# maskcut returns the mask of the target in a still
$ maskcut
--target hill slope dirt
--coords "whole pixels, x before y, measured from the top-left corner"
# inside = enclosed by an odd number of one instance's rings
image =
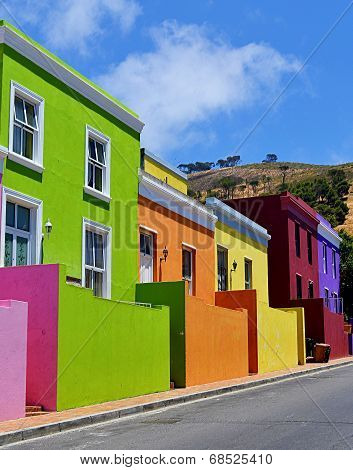
[[[353,235],[353,163],[349,163],[341,165],[315,165],[302,163],[280,162],[275,163],[264,163],[244,165],[229,168],[217,169],[196,173],[189,175],[189,187],[193,192],[198,193],[198,197],[202,200],[212,191],[223,191],[220,182],[223,178],[231,176],[242,178],[244,182],[237,186],[232,194],[234,198],[273,193],[277,192],[279,186],[283,180],[283,175],[280,166],[288,166],[289,170],[286,171],[285,182],[290,183],[318,176],[325,176],[330,169],[343,169],[351,186],[347,199],[347,203],[349,207],[349,213],[344,224],[336,228],[339,229],[346,229],[349,233]],[[249,183],[254,180],[258,181],[258,185],[253,189]]]

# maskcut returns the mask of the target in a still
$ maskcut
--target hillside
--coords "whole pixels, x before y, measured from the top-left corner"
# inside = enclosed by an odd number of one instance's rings
[[[353,235],[353,163],[349,163],[341,165],[315,165],[302,163],[282,162],[275,163],[265,163],[242,165],[235,167],[219,169],[214,169],[189,175],[189,187],[193,192],[198,193],[199,199],[204,199],[208,193],[216,191],[220,196],[222,193],[221,180],[229,176],[242,178],[244,182],[234,188],[233,197],[245,197],[254,195],[255,193],[259,195],[263,194],[276,193],[278,187],[282,182],[283,175],[279,167],[288,165],[289,169],[286,173],[285,178],[286,183],[291,183],[317,176],[324,176],[331,169],[343,169],[351,186],[347,201],[350,210],[344,225],[337,227],[338,229],[343,228]],[[258,185],[253,189],[249,183],[254,180],[258,180]]]

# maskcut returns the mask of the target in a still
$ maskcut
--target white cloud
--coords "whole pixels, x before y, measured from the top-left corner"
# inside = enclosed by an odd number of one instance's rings
[[[154,44],[154,51],[129,55],[123,62],[111,66],[107,73],[96,78],[100,84],[139,113],[146,125],[142,138],[144,144],[153,151],[161,152],[182,147],[194,134],[199,132],[200,125],[220,113],[230,113],[260,102],[266,102],[279,88],[285,76],[298,70],[300,63],[294,58],[284,56],[268,45],[251,43],[242,47],[235,47],[210,37],[206,29],[196,25],[181,25],[176,22],[164,22],[161,27],[153,29],[151,33]]]
[[[136,19],[142,12],[140,5],[136,0],[59,0],[55,2],[48,0],[7,0],[0,11],[10,21],[17,21],[20,27],[25,24],[37,25],[49,46],[59,49],[74,48],[85,54],[88,50],[89,46],[93,44],[98,35],[102,34],[105,26],[116,23],[124,34],[131,29]]]

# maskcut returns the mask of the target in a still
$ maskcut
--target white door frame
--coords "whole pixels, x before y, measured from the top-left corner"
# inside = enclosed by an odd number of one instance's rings
[[[2,187],[2,203],[1,220],[0,243],[0,267],[4,267],[5,245],[6,219],[6,205],[7,201],[24,206],[31,210],[30,219],[30,227],[31,245],[29,250],[30,254],[29,265],[34,264],[40,264],[41,260],[42,228],[42,220],[43,202],[40,200],[5,187]]]

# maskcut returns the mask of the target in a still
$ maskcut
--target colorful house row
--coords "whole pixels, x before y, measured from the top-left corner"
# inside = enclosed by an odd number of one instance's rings
[[[235,199],[225,203],[267,228],[271,234],[271,239],[269,243],[269,295],[270,305],[274,307],[281,305],[289,307],[294,305],[305,307],[305,322],[306,336],[317,343],[325,343],[331,345],[331,357],[342,357],[348,354],[348,340],[344,328],[343,303],[339,293],[340,259],[340,237],[327,221],[302,200],[288,192],[277,195]]]
[[[136,114],[6,22],[0,22],[0,199],[0,391],[6,390],[6,401],[0,401],[0,420],[24,416],[25,405],[40,405],[48,412],[166,390],[172,381],[178,388],[293,367],[305,363],[305,339],[309,334],[316,340],[330,339],[328,331],[336,332],[343,315],[331,313],[331,295],[325,300],[319,298],[319,249],[319,224],[323,243],[331,251],[339,242],[333,230],[310,209],[288,195],[281,200],[285,206],[296,207],[286,212],[303,219],[312,232],[311,263],[307,268],[298,259],[294,270],[303,276],[303,284],[313,280],[311,304],[295,296],[296,283],[285,244],[281,237],[268,223],[214,198],[202,204],[187,196],[187,179],[185,175],[145,149],[140,150],[140,134],[144,126]],[[278,257],[287,260],[287,273],[281,271],[279,290],[273,277],[278,242]],[[326,260],[333,267],[333,255],[326,253]],[[328,269],[320,278],[327,283]],[[339,293],[331,283],[326,289]],[[339,250],[334,260],[339,267]],[[335,345],[334,354],[341,354]]]
[[[0,390],[9,386],[7,408],[14,410],[12,417],[16,418],[25,405],[41,405],[46,411],[58,410],[168,389],[170,384],[169,361],[169,308],[135,303],[135,286],[138,279],[138,236],[137,225],[138,169],[140,165],[140,135],[143,125],[137,115],[3,20],[0,24],[0,154],[1,158],[0,275],[0,300],[26,302],[28,311],[26,334],[21,344],[26,344],[26,367],[22,367],[24,355],[19,353],[16,379],[7,380],[7,358],[17,337],[0,346],[8,351],[0,357]],[[6,316],[12,309],[3,307],[0,317],[0,331],[10,331]],[[23,383],[27,392],[23,403]],[[6,410],[0,409],[1,420]]]

